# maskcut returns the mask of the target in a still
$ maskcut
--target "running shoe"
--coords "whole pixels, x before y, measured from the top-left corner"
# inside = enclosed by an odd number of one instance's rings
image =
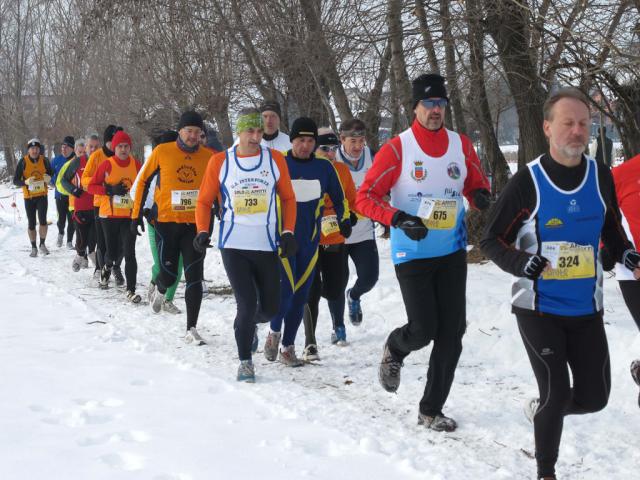
[[[162,311],[172,314],[178,314],[182,313],[180,309],[171,301],[165,299],[162,303]]]
[[[305,348],[303,352],[303,361],[307,362],[316,361],[320,360],[320,359],[317,346],[314,344],[310,344],[305,347]]]
[[[80,270],[82,261],[82,257],[80,255],[76,255],[73,260],[72,265],[72,269],[74,272],[78,272]]]
[[[242,360],[239,365],[237,375],[237,381],[241,382],[250,383],[255,383],[255,371],[254,366],[252,360]]]
[[[127,298],[131,303],[138,304],[141,302],[141,296],[130,290],[127,290],[126,295]]]
[[[386,342],[385,344],[382,357],[379,368],[379,381],[382,386],[387,392],[394,393],[396,392],[400,384],[401,378],[401,369],[403,365],[401,361],[396,360],[391,353]]]
[[[630,369],[632,377],[637,385],[640,386],[640,360],[636,360],[631,363]],[[640,395],[639,393],[638,402],[639,407],[640,405]]]
[[[160,291],[156,288],[153,292],[151,298],[149,302],[154,313],[160,313],[161,309],[162,309],[162,305],[165,299],[165,295],[159,292]]]
[[[114,265],[113,268],[113,274],[115,281],[115,283],[117,287],[121,287],[125,284],[125,280],[122,273],[120,266]]]
[[[58,234],[57,238],[57,242],[56,243],[57,247],[62,247],[63,239],[63,234]]]
[[[531,424],[533,424],[534,418],[536,413],[539,406],[539,398],[529,398],[525,403],[523,408],[525,416]]]
[[[75,248],[72,242],[70,241],[68,241],[67,244],[67,249],[71,250],[75,250]]]
[[[422,425],[432,430],[440,432],[452,432],[457,429],[457,425],[456,421],[451,418],[441,415],[430,416],[420,413],[419,412],[418,419],[418,425]]]
[[[331,343],[340,346],[347,346],[346,335],[346,330],[344,325],[335,328],[331,335]]]
[[[274,332],[270,331],[266,339],[264,347],[264,354],[265,358],[269,361],[275,361],[277,357],[278,353],[278,347],[280,342],[281,334],[280,332]]]
[[[358,326],[362,323],[363,317],[359,299],[357,300],[352,299],[350,295],[351,289],[346,290],[346,297],[349,313],[349,317],[350,321],[354,326]]]
[[[289,345],[280,349],[279,354],[279,361],[285,365],[291,367],[299,367],[304,365],[304,362],[296,356],[295,347],[294,345]]]
[[[206,345],[206,343],[200,335],[195,327],[191,327],[187,332],[184,339],[187,344],[192,344],[198,346]]]
[[[38,253],[38,251],[36,247],[32,247],[31,250],[30,255],[28,256],[33,257],[37,257]]]
[[[111,274],[111,270],[108,266],[104,265],[101,271],[99,286],[103,289],[107,289],[108,287],[109,281]]]
[[[39,249],[40,254],[45,255],[49,255],[50,253],[48,249],[44,243],[42,244],[40,244]]]
[[[151,282],[150,282],[148,287],[147,294],[147,299],[149,303],[151,303],[153,294],[156,288],[156,287],[155,283]]]
[[[94,251],[95,252],[90,252],[88,255],[88,259],[91,261],[92,265],[96,266],[96,252]]]

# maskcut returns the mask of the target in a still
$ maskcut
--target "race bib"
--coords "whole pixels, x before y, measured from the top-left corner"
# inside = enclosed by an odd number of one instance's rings
[[[112,198],[112,203],[114,208],[125,209],[133,209],[133,201],[128,193],[125,195],[114,195]]]
[[[419,207],[417,214],[423,221],[428,228],[432,230],[449,230],[454,228],[457,221],[458,207],[458,203],[456,199],[447,199],[423,198]]]
[[[543,273],[542,278],[546,280],[565,280],[591,278],[595,276],[595,260],[593,247],[590,245],[585,246],[567,242],[543,242],[541,250],[541,255],[548,259],[551,264],[552,269]]]
[[[46,186],[44,181],[42,180],[35,180],[37,181],[32,181],[30,185],[28,185],[28,191],[33,194],[37,193],[41,193],[46,191]]]
[[[264,188],[253,189],[250,188],[246,189],[239,189],[234,191],[233,200],[233,205],[232,205],[235,215],[249,215],[266,213],[268,208],[267,203],[267,190]]]
[[[171,200],[172,210],[175,211],[191,212],[195,211],[196,207],[196,203],[199,191],[200,190],[172,190],[171,195]]]
[[[339,226],[338,221],[336,215],[327,215],[322,218],[321,223],[321,230],[323,235],[326,236],[339,232]]]

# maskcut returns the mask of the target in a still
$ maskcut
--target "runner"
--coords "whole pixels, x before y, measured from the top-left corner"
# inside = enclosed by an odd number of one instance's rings
[[[640,243],[640,154],[615,167],[612,171],[618,201],[622,215],[622,222],[628,237],[632,240],[635,250]],[[616,263],[615,271],[624,300],[636,324],[640,330],[640,282],[626,266],[621,263]],[[631,375],[640,387],[640,360],[635,360],[631,365]],[[640,407],[640,394],[637,401]]]
[[[56,207],[58,215],[57,225],[58,229],[57,246],[61,247],[64,241],[65,225],[67,229],[67,249],[74,250],[72,241],[74,233],[74,223],[72,219],[72,214],[69,208],[69,196],[64,194],[57,188],[56,184],[57,176],[64,164],[68,162],[75,157],[75,139],[71,136],[65,136],[61,145],[61,154],[53,158],[52,165],[53,173],[51,184],[55,189],[55,195]]]
[[[299,248],[295,255],[282,260],[281,277],[281,292],[279,313],[270,321],[270,330],[264,346],[264,353],[267,360],[274,361],[278,355],[278,348],[282,335],[282,347],[279,352],[279,360],[287,366],[295,367],[302,366],[303,362],[295,354],[295,338],[303,316],[303,311],[314,276],[314,271],[318,255],[318,247],[320,236],[320,226],[323,210],[324,197],[327,193],[336,211],[336,220],[340,233],[346,238],[352,233],[348,207],[338,175],[331,162],[324,159],[316,158],[314,154],[317,137],[317,127],[314,121],[304,116],[294,121],[291,131],[292,149],[287,153],[286,160],[295,193],[297,210],[295,229],[295,238]],[[282,324],[285,332],[281,335]]]
[[[113,137],[111,142],[114,149],[114,155],[100,164],[89,185],[88,192],[92,194],[101,196],[99,215],[105,237],[106,248],[100,282],[101,288],[107,288],[112,271],[117,259],[123,254],[125,260],[126,296],[129,301],[135,304],[140,303],[141,299],[140,295],[136,294],[137,262],[135,254],[136,235],[131,233],[131,216],[133,204],[129,191],[134,180],[141,167],[139,162],[130,155],[132,144],[130,136],[120,129]]]
[[[211,226],[211,208],[215,199],[219,200],[221,207],[221,217],[218,242],[224,266],[236,299],[237,309],[234,325],[235,336],[240,362],[237,375],[237,381],[255,382],[255,371],[252,359],[252,351],[257,323],[267,322],[278,312],[280,295],[280,279],[277,250],[279,244],[280,256],[289,257],[295,254],[296,242],[293,233],[296,221],[296,204],[286,162],[280,152],[261,146],[263,124],[259,111],[255,109],[243,109],[235,125],[239,141],[238,145],[215,155],[209,163],[198,197],[196,213],[198,234],[193,245],[203,253],[209,245]],[[278,233],[277,225],[279,212],[276,193],[280,202],[282,232]]]
[[[41,143],[36,137],[27,142],[27,154],[17,163],[13,181],[15,186],[22,187],[26,214],[28,221],[28,235],[31,245],[30,257],[35,257],[39,254],[36,245],[36,214],[39,225],[38,233],[40,237],[39,250],[41,254],[48,255],[49,251],[45,244],[48,229],[47,220],[48,199],[47,194],[47,186],[50,182],[53,171],[49,162],[41,153]]]
[[[203,118],[196,111],[187,111],[181,115],[178,126],[178,138],[174,142],[160,144],[154,149],[141,170],[138,187],[135,192],[132,231],[136,233],[139,225],[144,232],[143,210],[147,196],[153,193],[157,207],[157,215],[154,232],[159,260],[160,270],[155,280],[156,288],[151,297],[150,303],[153,313],[159,313],[167,300],[167,290],[178,280],[179,259],[182,254],[186,281],[185,296],[187,320],[185,342],[195,345],[207,344],[196,329],[202,300],[202,289],[204,253],[196,251],[192,243],[197,234],[195,218],[196,201],[204,174],[212,152],[200,145],[200,137],[203,127]],[[158,177],[155,188],[151,190],[151,183],[154,177]]]
[[[512,308],[538,384],[540,397],[527,402],[525,413],[534,426],[538,478],[555,479],[555,468],[565,415],[598,412],[606,406],[610,390],[610,361],[603,322],[602,283],[602,267],[598,247],[601,240],[614,259],[622,263],[638,277],[640,256],[628,241],[619,222],[620,218],[611,173],[605,165],[583,155],[588,143],[591,120],[589,101],[578,89],[569,88],[556,91],[545,103],[543,128],[550,145],[549,152],[532,161],[509,181],[493,209],[481,244],[484,252],[502,269],[516,276],[512,289]]]
[[[151,251],[153,259],[153,263],[150,282],[147,294],[148,302],[152,303],[152,298],[156,289],[156,280],[160,271],[160,267],[155,229],[154,225],[157,219],[157,205],[155,202],[155,194],[157,187],[157,183],[158,175],[154,175],[148,183],[149,187],[149,192],[146,196],[144,205],[142,209],[142,215],[147,220],[148,236]],[[177,275],[173,284],[167,288],[165,295],[165,299],[162,304],[162,311],[173,314],[179,314],[183,312],[173,303],[173,300],[183,272],[183,262],[182,253],[179,254]],[[178,137],[178,133],[172,130],[168,130],[160,135],[153,146],[154,150],[159,144],[176,142]],[[130,195],[135,198],[137,188],[142,174],[142,169],[138,174],[131,190]]]
[[[458,423],[443,414],[442,410],[449,394],[458,360],[462,350],[462,340],[466,327],[466,237],[465,212],[462,196],[466,197],[472,206],[482,209],[489,207],[489,186],[471,142],[467,137],[444,128],[445,108],[449,100],[442,76],[435,74],[424,74],[412,81],[415,119],[411,127],[382,147],[357,194],[357,210],[371,219],[391,226],[391,247],[393,260],[408,319],[408,324],[391,332],[385,344],[379,371],[380,383],[386,391],[395,392],[399,388],[402,360],[412,352],[423,348],[433,341],[425,390],[419,406],[418,423],[436,431],[454,431]],[[390,191],[390,204],[383,199]]]
[[[87,191],[92,179],[96,172],[99,165],[114,155],[111,142],[114,135],[117,131],[121,131],[123,127],[118,127],[114,125],[110,125],[106,127],[103,135],[104,145],[90,154],[81,180],[83,189]],[[102,199],[101,195],[94,195],[94,223],[96,231],[96,269],[93,276],[98,278],[98,285],[100,285],[100,277],[102,269],[104,265],[104,255],[106,250],[105,237],[99,212]],[[122,257],[117,259],[112,272],[115,278],[117,287],[124,285],[124,279],[120,268]]]
[[[332,321],[333,331],[331,337],[331,342],[340,346],[347,345],[344,321],[345,291],[348,280],[348,259],[344,236],[340,234],[335,211],[329,198],[325,194],[324,201],[324,210],[321,222],[321,231],[320,246],[318,252],[318,263],[303,316],[305,331],[305,348],[303,354],[303,361],[310,361],[319,360],[317,341],[315,336],[320,298],[324,296],[327,300]],[[348,167],[343,163],[335,162],[336,154],[340,143],[334,132],[329,128],[321,128],[318,132],[317,148],[315,153],[316,157],[330,160],[337,172],[351,211],[350,218],[354,232],[357,225],[357,216],[352,210],[355,206],[355,199],[356,189]]]
[[[351,323],[356,326],[361,324],[363,317],[360,301],[362,295],[370,291],[376,285],[379,275],[379,263],[378,252],[375,237],[375,227],[372,220],[360,215],[358,224],[354,226],[352,234],[345,242],[348,255],[355,265],[357,276],[354,286],[346,291],[346,298],[349,309],[349,318]],[[338,160],[348,166],[357,190],[361,187],[367,173],[371,167],[375,152],[365,145],[366,125],[360,120],[356,118],[344,121],[339,129],[341,146],[338,152]],[[349,274],[347,261],[347,280]]]
[[[95,266],[95,248],[96,244],[93,205],[93,196],[82,188],[81,179],[88,160],[87,155],[83,153],[85,149],[84,140],[77,140],[76,145],[76,156],[63,166],[59,173],[56,185],[59,191],[65,195],[69,195],[70,207],[73,211],[72,219],[75,223],[76,243],[76,255],[72,263],[72,270],[76,272],[83,268],[88,268],[91,257]],[[90,139],[89,144],[95,145],[97,139]]]

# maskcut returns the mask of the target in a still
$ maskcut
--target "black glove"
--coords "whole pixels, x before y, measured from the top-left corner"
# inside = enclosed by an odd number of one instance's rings
[[[604,271],[610,271],[614,269],[616,262],[608,249],[603,245],[599,252],[599,257],[601,261],[602,267]]]
[[[521,276],[525,277],[529,279],[534,280],[538,279],[547,265],[549,261],[544,257],[537,255],[531,255],[526,262],[522,269]]]
[[[339,227],[340,233],[345,239],[350,237],[350,236],[352,232],[352,226],[351,221],[349,219],[339,222]]]
[[[626,268],[632,271],[640,267],[640,253],[633,249],[629,249],[624,252],[623,256],[622,261]]]
[[[137,236],[141,236],[141,234],[138,230],[138,226],[140,226],[141,231],[143,232],[145,231],[145,227],[144,222],[142,218],[138,218],[136,219],[132,219],[132,220],[130,224],[130,231],[132,235]]]
[[[286,232],[281,235],[279,244],[280,250],[280,258],[287,258],[295,255],[298,249],[297,242],[294,236],[291,232]]]
[[[108,196],[112,196],[116,195],[121,196],[125,195],[128,191],[126,186],[122,183],[119,183],[115,185],[105,184],[105,189],[106,193]]]
[[[391,223],[393,227],[401,229],[411,240],[418,241],[427,237],[428,230],[421,218],[413,215],[411,215],[399,210],[394,215]]]
[[[358,221],[358,216],[354,211],[350,211],[350,217],[349,219],[351,223],[351,228],[355,227]]]
[[[73,189],[71,193],[74,197],[79,198],[83,193],[84,192],[82,188],[78,187],[77,187]]]
[[[210,240],[210,234],[207,232],[199,232],[193,241],[193,246],[195,250],[199,253],[204,253],[207,248],[211,247]]]
[[[473,202],[475,206],[478,210],[486,210],[491,204],[491,194],[487,189],[482,188],[474,191],[473,194]]]

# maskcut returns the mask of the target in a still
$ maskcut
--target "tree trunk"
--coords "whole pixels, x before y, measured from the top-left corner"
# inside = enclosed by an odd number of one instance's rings
[[[458,132],[465,134],[467,133],[467,128],[461,101],[460,91],[458,87],[458,77],[456,69],[456,62],[453,37],[451,29],[451,21],[449,9],[449,0],[440,0],[440,13],[443,32],[443,41],[445,49],[445,66],[450,100],[456,127]]]
[[[471,96],[480,132],[481,141],[492,175],[492,189],[494,193],[499,193],[508,180],[508,166],[501,150],[493,124],[486,89],[484,69],[484,33],[480,21],[480,12],[476,0],[466,0],[468,38],[470,59],[471,90],[475,94]]]
[[[518,150],[518,163],[520,168],[547,150],[547,142],[542,128],[543,118],[542,107],[546,97],[546,93],[543,89],[530,55],[526,12],[519,4],[506,0],[486,0],[487,14],[486,23],[492,36],[498,47],[498,52],[517,111],[519,129]]]
[[[320,21],[319,13],[316,8],[317,3],[313,0],[300,0],[303,13],[308,25],[312,39],[310,46],[313,50],[314,66],[319,67],[317,70],[322,72],[333,96],[336,108],[342,121],[353,118],[353,114],[339,74],[337,70],[335,56],[328,44],[325,37],[323,27]]]
[[[407,123],[411,124],[414,115],[413,110],[412,93],[412,89],[407,72],[403,46],[403,30],[401,14],[402,12],[402,0],[389,0],[388,5],[387,22],[390,42],[391,42],[392,67],[394,74],[398,98],[404,108],[405,116]]]
[[[367,127],[367,143],[370,148],[376,152],[379,148],[379,129],[381,120],[380,113],[380,104],[384,85],[387,78],[391,59],[391,47],[388,41],[381,59],[379,71],[373,88],[367,100],[367,108],[361,115],[361,119]]]
[[[423,0],[415,0],[415,8],[413,13],[418,18],[419,30],[423,40],[423,44],[426,51],[430,69],[432,73],[440,73],[440,70],[432,36],[427,20]]]

